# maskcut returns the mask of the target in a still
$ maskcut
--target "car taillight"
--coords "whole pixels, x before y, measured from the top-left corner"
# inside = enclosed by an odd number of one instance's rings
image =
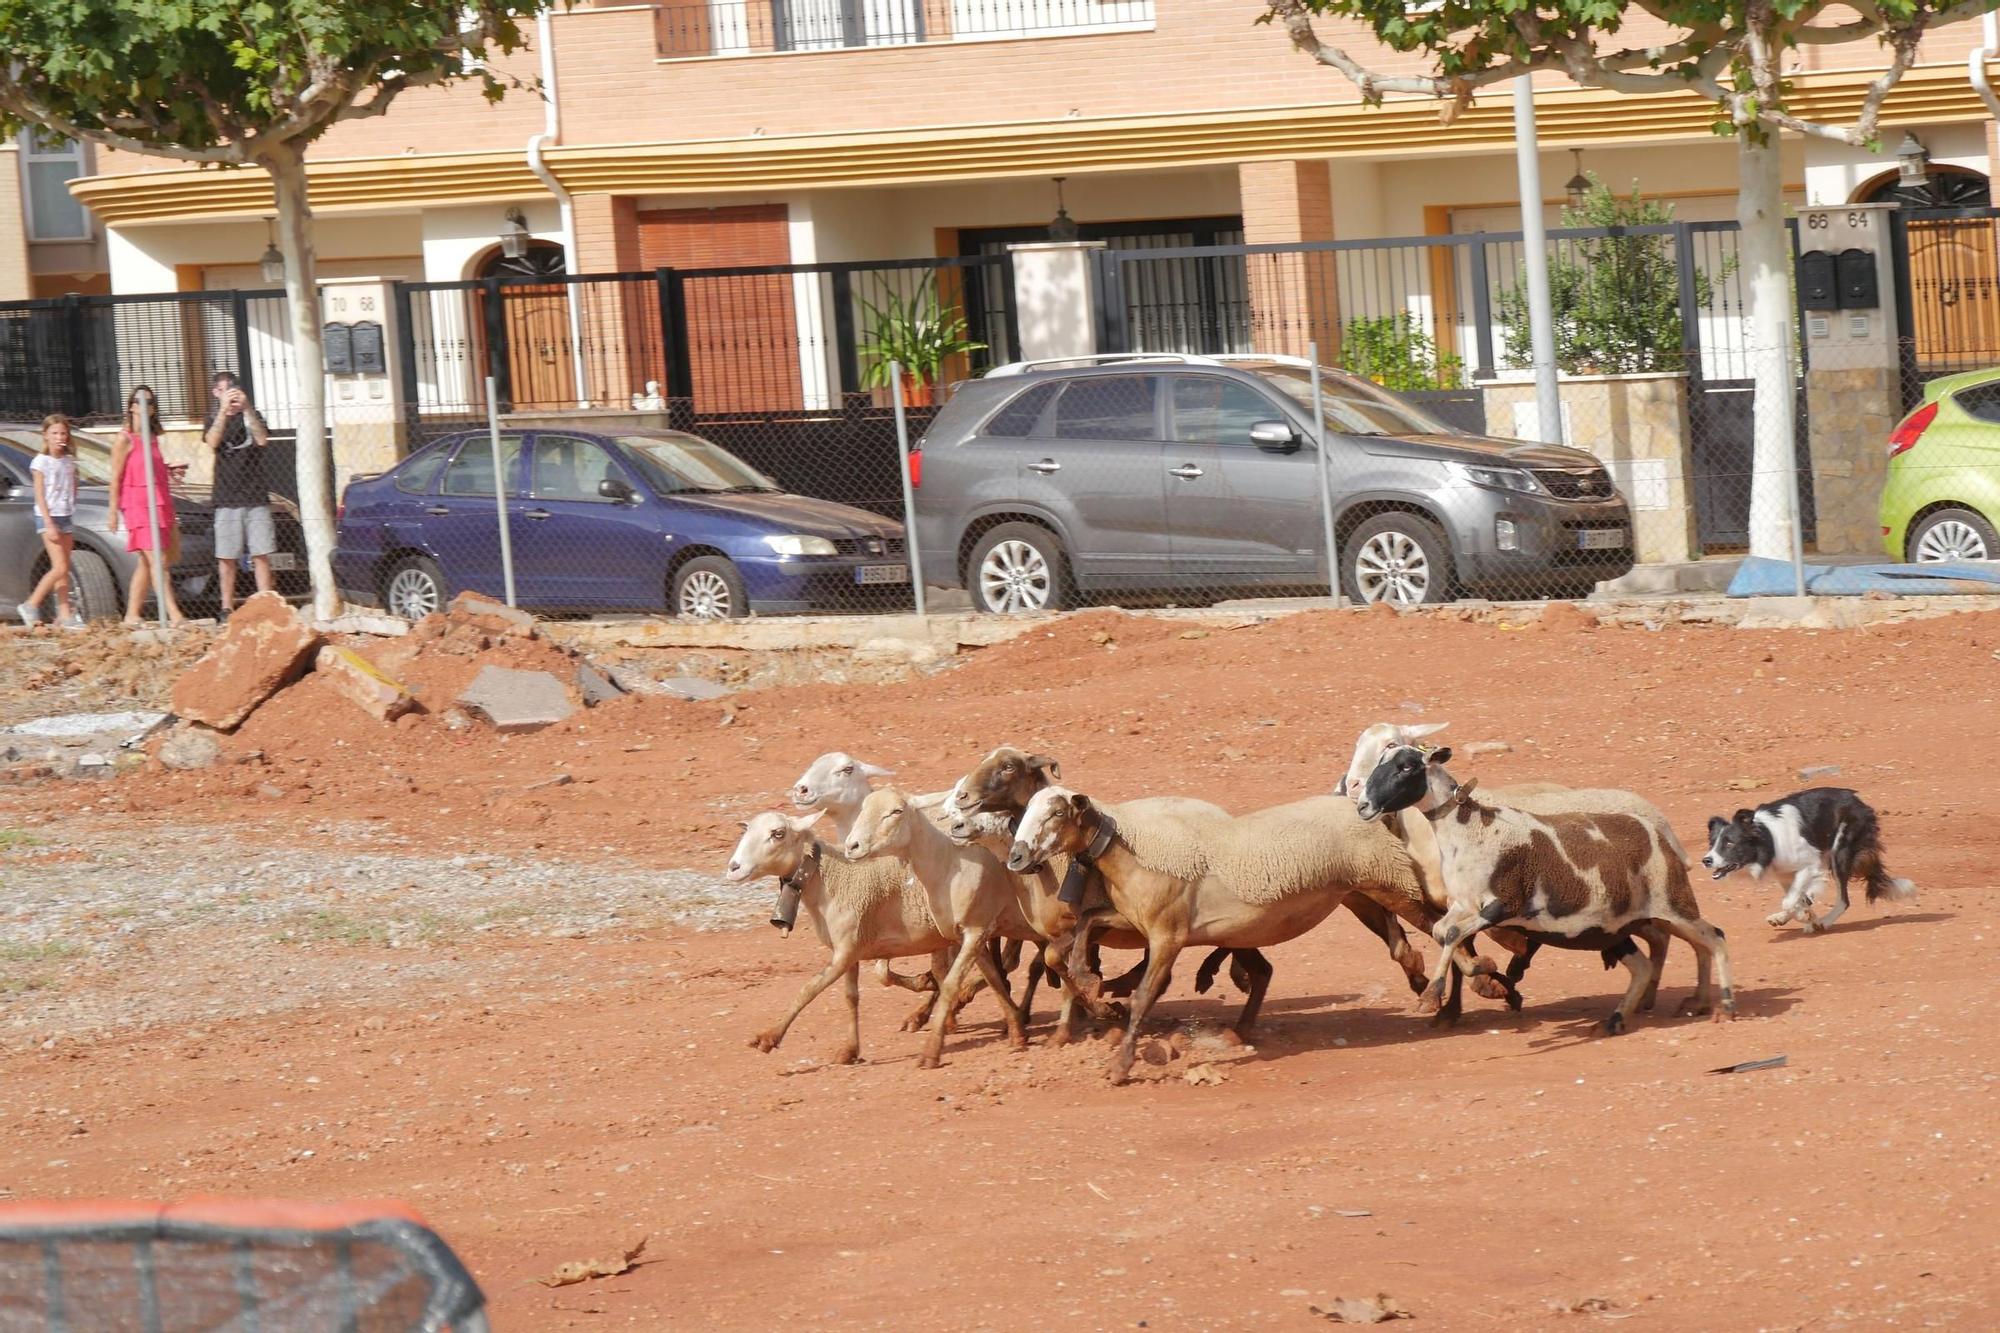
[[[1901,422],[1892,433],[1889,441],[1888,456],[1893,458],[1913,447],[1923,432],[1934,421],[1939,409],[1939,403],[1933,402],[1920,407]]]
[[[913,490],[920,488],[921,484],[923,454],[920,446],[912,448],[908,456],[909,472],[910,483]]]

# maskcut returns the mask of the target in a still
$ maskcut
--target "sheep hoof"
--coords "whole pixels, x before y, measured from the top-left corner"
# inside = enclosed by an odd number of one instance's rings
[[[1689,999],[1683,1001],[1677,1010],[1678,1015],[1684,1017],[1698,1017],[1712,1013],[1712,1006],[1704,1000]]]
[[[1455,1027],[1460,1020],[1460,1009],[1447,1006],[1439,1009],[1432,1017],[1430,1023],[1431,1027]]]
[[[1624,1033],[1627,1029],[1627,1024],[1624,1016],[1621,1012],[1615,1011],[1604,1020],[1604,1028],[1607,1036],[1615,1036]]]
[[[764,1031],[756,1034],[749,1039],[749,1045],[762,1052],[769,1053],[778,1047],[780,1040],[779,1036],[776,1032]]]
[[[941,1056],[936,1053],[926,1052],[917,1058],[916,1067],[920,1069],[935,1069],[941,1067]]]
[[[1121,1086],[1127,1083],[1133,1057],[1122,1052],[1111,1061],[1107,1071],[1108,1081],[1115,1086]]]
[[[1488,972],[1480,972],[1470,978],[1469,984],[1475,993],[1485,999],[1497,1001],[1507,1000],[1512,994],[1512,990],[1495,974]]]
[[[1717,1023],[1734,1021],[1735,1015],[1735,1006],[1733,1000],[1726,1000],[1722,1006],[1715,1009],[1710,1020]]]
[[[859,1062],[860,1056],[858,1046],[847,1046],[838,1051],[833,1058],[833,1063],[840,1065],[851,1065]]]
[[[1065,1027],[1059,1026],[1050,1033],[1047,1044],[1052,1047],[1059,1047],[1069,1045],[1072,1040],[1072,1033]]]

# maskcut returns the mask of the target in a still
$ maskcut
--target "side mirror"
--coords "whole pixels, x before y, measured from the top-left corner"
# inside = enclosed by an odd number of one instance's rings
[[[599,481],[598,492],[600,497],[623,503],[629,503],[637,497],[633,489],[625,480],[614,478],[606,478]]]
[[[1273,420],[1254,423],[1250,429],[1250,439],[1261,451],[1284,454],[1296,452],[1301,448],[1301,443],[1295,431],[1285,422]]]

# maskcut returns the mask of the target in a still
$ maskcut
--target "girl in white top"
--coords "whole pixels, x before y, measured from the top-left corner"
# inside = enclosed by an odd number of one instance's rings
[[[48,554],[50,567],[18,610],[23,623],[31,627],[41,622],[41,605],[52,590],[56,596],[59,624],[66,628],[82,628],[84,623],[71,602],[70,573],[77,474],[76,461],[70,451],[70,422],[66,415],[58,413],[47,416],[42,426],[43,450],[31,463],[34,484],[36,525]]]

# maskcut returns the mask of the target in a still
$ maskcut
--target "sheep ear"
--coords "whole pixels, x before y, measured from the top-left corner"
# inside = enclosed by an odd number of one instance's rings
[[[1093,808],[1090,798],[1082,793],[1070,793],[1068,800],[1071,811],[1079,816],[1089,813]]]
[[[856,771],[868,779],[886,779],[894,776],[894,770],[881,767],[856,760],[855,765]]]
[[[749,827],[749,821],[745,820],[737,820],[737,826],[741,829],[746,831]]]
[[[1060,764],[1054,757],[1040,754],[1029,755],[1026,762],[1030,770],[1040,771],[1050,780],[1060,780]]]
[[[1449,762],[1452,757],[1452,751],[1449,746],[1436,748],[1427,756],[1427,763],[1434,765],[1442,765]]]
[[[790,828],[796,832],[805,832],[826,814],[825,809],[817,809],[807,814],[796,816],[780,813]]]
[[[1445,722],[1401,725],[1397,728],[1401,738],[1407,742],[1412,742],[1446,729],[1449,724]]]

